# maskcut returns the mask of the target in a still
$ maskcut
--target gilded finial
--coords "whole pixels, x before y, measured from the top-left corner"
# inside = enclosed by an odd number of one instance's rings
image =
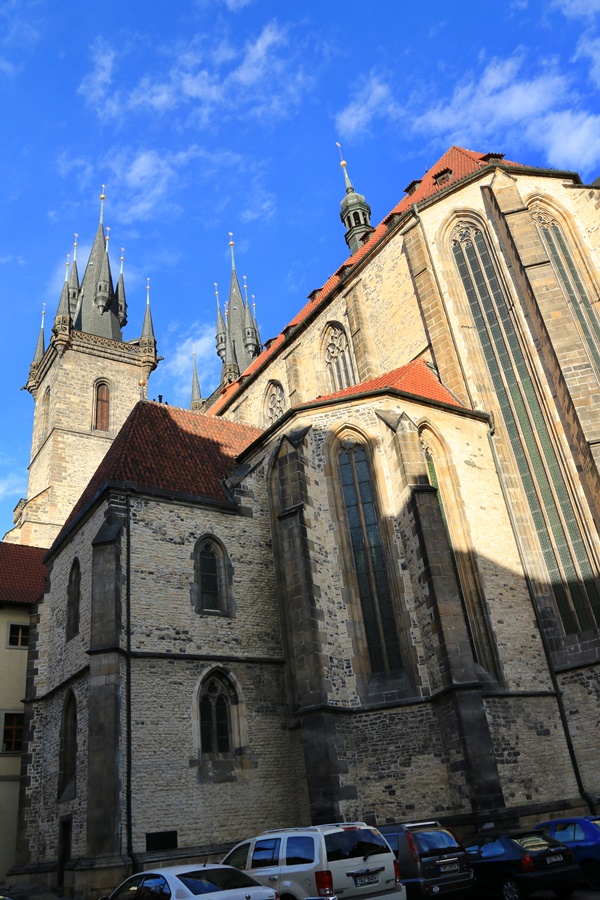
[[[65,281],[68,281],[69,268],[70,264],[70,254],[67,254],[66,259],[66,264]]]
[[[230,239],[229,244],[231,251],[231,255],[232,269],[235,270],[234,249],[233,233],[229,231],[229,235]]]
[[[247,280],[246,276],[243,276],[243,284],[245,295],[246,305],[248,305],[248,295]]]
[[[41,323],[42,329],[44,326],[45,311],[46,304],[44,301],[43,305],[42,314],[42,318]]]
[[[340,156],[340,165],[342,168],[346,168],[347,164],[343,157],[341,146],[340,142],[336,142],[336,145],[338,148]]]
[[[103,221],[104,212],[105,190],[105,186],[103,183],[100,198],[101,203],[100,212],[100,222],[102,225]]]
[[[78,233],[74,233],[73,255],[73,261],[75,264],[76,260],[76,255],[78,243]]]
[[[336,141],[336,145],[338,148],[340,156],[340,165],[343,170],[346,188],[346,193],[353,191],[353,186],[348,174],[347,169],[347,162],[344,160],[340,143]]]
[[[215,282],[214,284],[216,300],[217,300],[217,306],[219,303],[219,299],[218,284]]]
[[[147,281],[147,306],[149,306],[150,302],[150,279],[148,276]]]
[[[252,298],[253,316],[255,324],[256,324],[256,307],[255,296],[253,293],[251,296]]]
[[[110,238],[110,227],[106,227],[106,253],[108,253],[109,242]]]
[[[124,247],[121,247],[120,267],[120,273],[122,276],[123,272],[124,254]]]

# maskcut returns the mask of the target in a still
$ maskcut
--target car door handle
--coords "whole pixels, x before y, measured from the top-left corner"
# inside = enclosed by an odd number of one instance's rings
[[[272,881],[276,881],[278,880],[278,876],[276,875],[270,875],[268,879],[268,880]]]

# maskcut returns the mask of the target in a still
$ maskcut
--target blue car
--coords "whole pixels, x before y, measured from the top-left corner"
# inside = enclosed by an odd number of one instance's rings
[[[583,876],[588,887],[593,890],[600,890],[600,816],[576,817],[551,820],[537,824],[536,829],[542,830],[571,849],[577,862],[581,867]]]

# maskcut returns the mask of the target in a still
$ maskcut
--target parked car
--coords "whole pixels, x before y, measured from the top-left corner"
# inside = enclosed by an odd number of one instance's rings
[[[490,894],[498,894],[505,900],[520,900],[540,890],[552,890],[559,898],[568,898],[574,890],[580,875],[580,870],[570,850],[564,845],[539,831],[530,830],[512,834],[488,832],[468,838],[463,842],[475,872],[477,893],[484,890]]]
[[[474,886],[474,876],[468,855],[464,848],[449,830],[436,821],[420,821],[380,827],[381,831],[396,855],[400,871],[401,880],[407,889],[407,897],[418,898],[446,895],[468,891]]]
[[[378,830],[360,822],[267,831],[235,846],[222,862],[243,870],[265,885],[271,886],[277,890],[282,900],[303,900],[310,897],[336,897],[340,900],[405,900],[406,894],[400,879],[398,864],[389,845]]]
[[[581,866],[583,878],[590,889],[600,891],[600,817],[596,816],[588,817],[575,817],[552,820],[540,823],[536,827],[563,843],[573,852],[576,862]]]
[[[128,878],[111,893],[109,897],[101,900],[167,900],[171,897],[178,900],[190,900],[200,895],[206,900],[277,900],[276,892],[271,888],[266,888],[244,873],[234,868],[222,865],[198,864],[158,868],[139,873]]]

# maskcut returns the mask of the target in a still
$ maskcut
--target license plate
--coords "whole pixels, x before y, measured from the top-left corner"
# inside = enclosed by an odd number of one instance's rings
[[[379,877],[377,873],[364,875],[355,876],[354,880],[355,882],[355,886],[357,887],[379,883]]]
[[[455,872],[459,871],[459,865],[457,864],[448,864],[446,865],[440,865],[439,869],[440,869],[441,872]]]
[[[546,862],[549,864],[553,863],[562,862],[564,858],[560,855],[554,855],[550,856],[546,856]]]

